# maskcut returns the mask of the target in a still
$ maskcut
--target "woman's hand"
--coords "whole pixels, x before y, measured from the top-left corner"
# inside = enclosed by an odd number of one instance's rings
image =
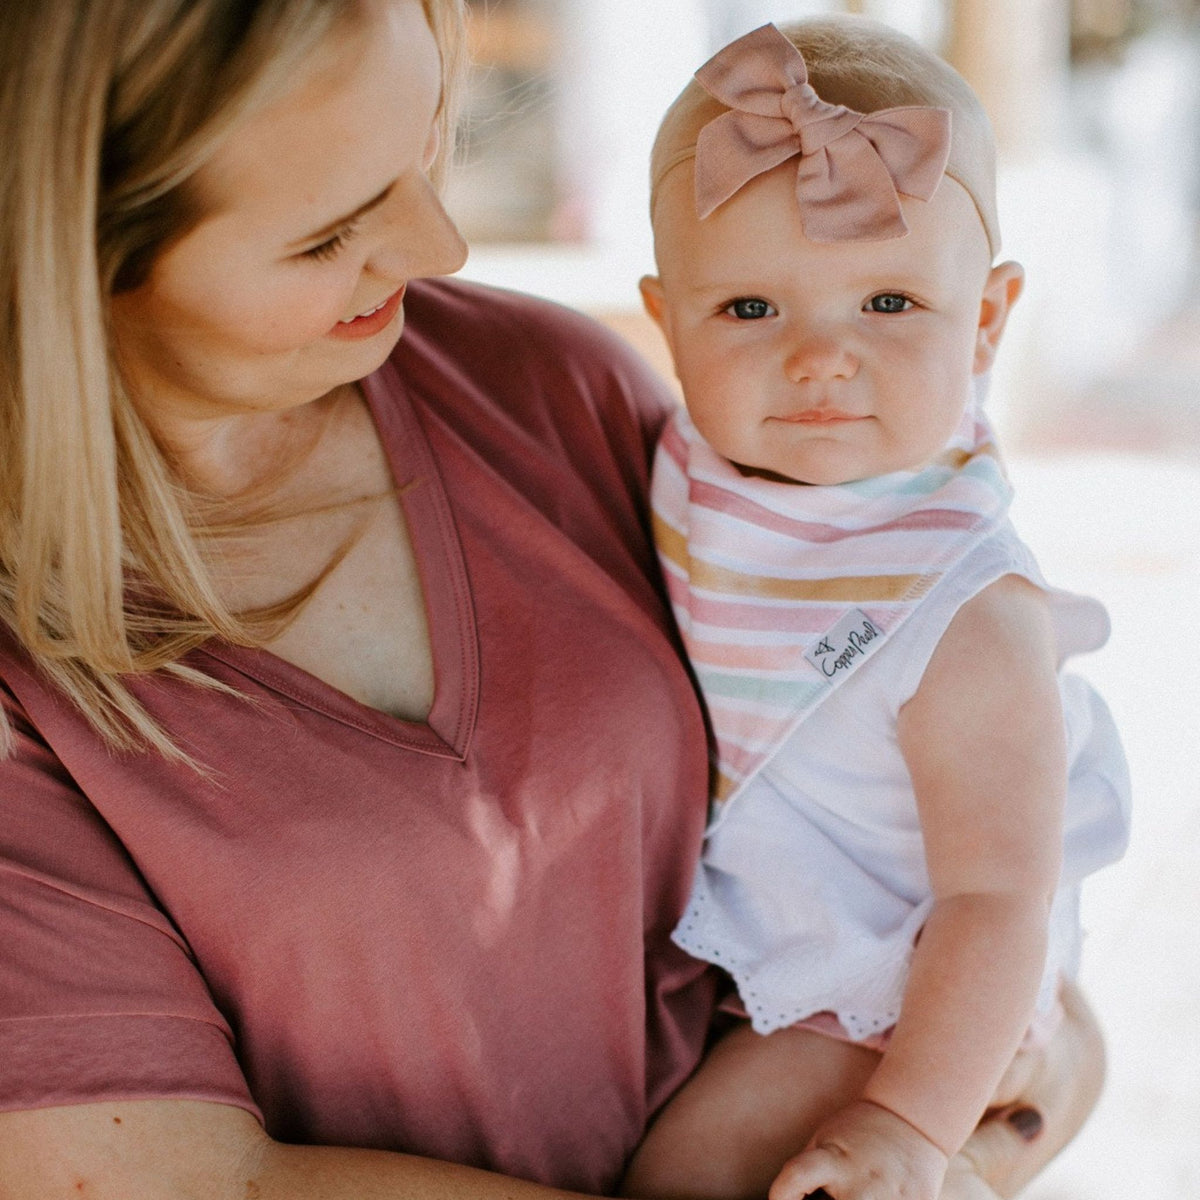
[[[1096,1104],[1102,1087],[1105,1071],[1104,1041],[1095,1018],[1076,985],[1067,983],[1062,992],[1064,1019],[1048,1046],[1019,1053],[1000,1084],[992,1108],[958,1155],[1002,1197],[1014,1196],[1074,1137]]]
[[[946,1154],[910,1124],[888,1110],[867,1101],[855,1101],[819,1126],[805,1151],[784,1166],[770,1189],[769,1200],[800,1200],[823,1188],[839,1200],[938,1200],[949,1161]]]

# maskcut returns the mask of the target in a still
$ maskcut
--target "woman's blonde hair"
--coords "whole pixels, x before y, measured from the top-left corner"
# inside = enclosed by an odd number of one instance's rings
[[[0,617],[34,661],[113,747],[151,746],[172,757],[184,757],[130,693],[129,676],[159,670],[212,685],[179,661],[190,649],[213,636],[252,645],[297,607],[305,594],[265,611],[233,613],[218,595],[203,548],[207,535],[194,504],[135,411],[116,371],[108,321],[108,298],[145,280],[158,253],[198,218],[189,182],[236,123],[285,89],[300,63],[337,23],[355,14],[356,0],[39,0],[7,7],[0,45],[0,301],[3,341],[0,387]],[[452,87],[462,62],[462,0],[421,0],[444,59],[443,146],[453,147]]]

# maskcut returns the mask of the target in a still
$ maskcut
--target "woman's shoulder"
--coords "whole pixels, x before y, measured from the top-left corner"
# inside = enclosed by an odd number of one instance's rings
[[[447,381],[473,380],[511,411],[552,396],[560,413],[566,407],[582,407],[606,418],[620,410],[657,429],[674,402],[666,383],[621,338],[594,319],[559,304],[538,297],[456,279],[414,281],[405,299],[406,329],[393,357],[408,379],[429,379],[428,371]]]
[[[462,279],[445,277],[412,281],[406,294],[405,307],[407,327],[431,334],[437,327],[467,339],[467,348],[478,342],[486,344],[495,335],[519,333],[541,347],[551,345],[584,355],[590,353],[629,353],[628,347],[597,321],[569,307],[541,297]],[[519,352],[521,345],[509,345],[508,350]]]

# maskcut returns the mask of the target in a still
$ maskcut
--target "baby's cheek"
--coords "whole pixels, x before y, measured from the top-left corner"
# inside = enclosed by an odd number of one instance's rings
[[[688,409],[696,428],[714,450],[723,457],[743,461],[754,438],[748,435],[746,424],[728,404],[708,404],[706,395]]]

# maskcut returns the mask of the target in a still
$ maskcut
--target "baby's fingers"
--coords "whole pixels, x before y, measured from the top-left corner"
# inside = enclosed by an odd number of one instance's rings
[[[770,1189],[768,1200],[802,1200],[806,1197],[811,1197],[815,1200],[833,1200],[823,1188],[834,1187],[848,1176],[848,1166],[844,1154],[823,1149],[811,1149],[792,1159],[783,1166]]]

